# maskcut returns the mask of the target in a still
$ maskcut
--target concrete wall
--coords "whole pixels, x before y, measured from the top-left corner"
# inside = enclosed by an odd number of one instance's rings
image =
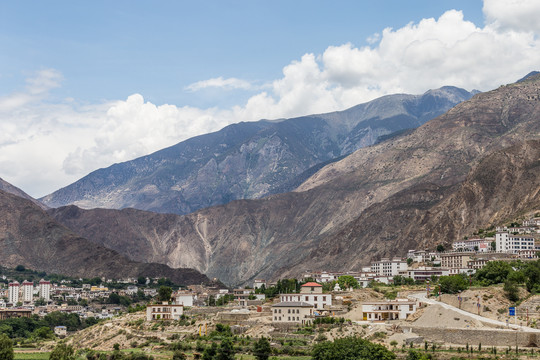
[[[476,346],[480,343],[484,346],[508,346],[515,347],[516,343],[519,347],[536,346],[540,346],[540,333],[535,333],[510,330],[492,330],[470,329],[453,329],[441,328],[425,327],[403,326],[404,333],[411,332],[423,337],[427,342],[441,342],[464,345],[468,344]]]

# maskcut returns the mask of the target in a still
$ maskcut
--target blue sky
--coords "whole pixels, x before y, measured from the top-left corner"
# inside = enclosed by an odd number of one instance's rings
[[[55,68],[63,74],[62,87],[52,93],[57,97],[71,97],[90,102],[124,98],[133,93],[141,93],[149,101],[160,104],[167,103],[205,107],[231,105],[250,96],[246,91],[238,91],[234,94],[210,92],[203,94],[186,91],[185,87],[197,81],[221,76],[226,78],[235,77],[263,83],[280,77],[283,66],[307,53],[322,53],[330,45],[339,45],[350,42],[356,46],[365,46],[367,38],[387,27],[397,28],[424,18],[440,16],[446,9],[463,9],[466,19],[480,25],[483,21],[481,1],[322,1],[131,1],[56,1],[4,2],[0,16],[0,80],[0,92],[6,94],[20,88],[28,75],[42,68]]]
[[[532,70],[538,70],[540,61],[540,2],[534,0],[313,1],[129,1],[11,1],[0,4],[0,176],[36,197],[45,195],[80,178],[95,169],[135,158],[174,144],[193,136],[217,130],[233,122],[286,117],[339,110],[391,93],[421,93],[447,84],[485,91],[516,80]]]

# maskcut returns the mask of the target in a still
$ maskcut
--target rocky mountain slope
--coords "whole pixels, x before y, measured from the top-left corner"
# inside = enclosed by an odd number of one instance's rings
[[[444,87],[436,90],[431,90],[422,95],[390,95],[343,111],[276,121],[265,121],[234,124],[214,133],[196,137],[150,155],[93,172],[80,180],[41,199],[47,205],[53,207],[74,204],[84,208],[102,207],[119,209],[129,207],[167,213],[186,214],[202,208],[226,203],[236,199],[254,199],[280,192],[290,191],[314,172],[324,163],[350,153],[362,147],[374,144],[381,136],[416,127],[441,114],[458,103],[471,97],[472,93],[453,87]]]
[[[353,270],[375,258],[403,254],[409,249],[449,242],[480,227],[485,228],[508,215],[537,205],[536,156],[540,131],[540,76],[534,76],[519,83],[503,86],[491,92],[479,94],[415,130],[359,150],[339,161],[323,167],[293,192],[274,195],[258,200],[240,200],[201,210],[185,216],[162,215],[130,210],[86,211],[69,207],[50,211],[60,221],[92,240],[141,260],[146,256],[135,251],[132,242],[155,250],[147,256],[175,267],[189,261],[190,265],[210,276],[215,276],[230,284],[247,282],[253,279],[292,275],[306,269]],[[128,223],[141,226],[128,231]]]
[[[28,199],[41,208],[45,210],[49,208],[48,207],[39,201],[30,196],[20,189],[0,178],[0,190],[16,195],[22,198]]]
[[[197,284],[210,282],[206,276],[193,269],[172,269],[166,265],[154,263],[137,263],[105,247],[97,245],[77,235],[57,222],[39,207],[31,201],[0,190],[0,262],[3,266],[14,267],[20,264],[32,269],[54,273],[83,277],[104,276],[110,278],[146,276],[153,277],[167,277],[180,284]]]

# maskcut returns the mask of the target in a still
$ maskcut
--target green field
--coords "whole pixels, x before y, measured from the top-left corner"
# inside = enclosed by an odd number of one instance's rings
[[[15,360],[48,360],[49,358],[49,354],[51,354],[47,352],[45,353],[17,353],[16,351],[15,356]]]

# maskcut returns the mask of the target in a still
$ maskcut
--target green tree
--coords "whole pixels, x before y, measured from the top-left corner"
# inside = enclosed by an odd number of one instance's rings
[[[348,337],[334,340],[333,342],[325,341],[315,345],[312,351],[312,360],[340,360],[344,359],[351,360],[361,359],[380,360],[392,360],[396,358],[395,354],[382,345],[372,343],[362,338]]]
[[[234,360],[235,358],[235,352],[232,340],[230,337],[225,337],[222,341],[215,357],[215,360]]]
[[[140,285],[142,285],[146,284],[146,277],[142,276],[139,276],[137,279],[137,283]]]
[[[56,346],[51,353],[49,357],[49,360],[75,360],[74,350],[71,346],[61,343]]]
[[[254,355],[257,360],[268,360],[269,357],[271,353],[271,349],[270,342],[265,337],[261,337],[259,340],[254,343],[253,352]]]
[[[468,282],[463,274],[456,274],[458,275],[442,276],[439,279],[439,283],[442,294],[443,293],[455,294],[468,288]]]
[[[14,358],[13,343],[12,341],[6,334],[0,333],[0,359],[7,360],[13,360]]]
[[[359,288],[359,286],[358,282],[353,276],[349,275],[343,275],[338,278],[338,283],[341,289],[345,290],[351,288],[351,287],[355,289]]]
[[[515,302],[519,300],[519,289],[517,285],[514,281],[508,280],[506,280],[503,289],[504,291],[506,296],[510,301]]]
[[[511,265],[507,262],[501,261],[490,261],[482,268],[478,270],[475,275],[476,279],[480,281],[484,284],[489,286],[489,285],[502,283],[506,280],[512,269]]]
[[[42,306],[46,305],[46,300],[45,302],[44,298],[41,297],[39,298],[34,302],[35,306]]]
[[[445,247],[441,244],[439,244],[438,246],[437,244],[436,251],[439,252],[443,252],[445,251]]]
[[[217,353],[217,345],[214,341],[210,346],[205,349],[203,353],[202,360],[214,360],[214,358]]]
[[[158,293],[158,300],[161,301],[170,301],[172,293],[172,289],[170,287],[161,285],[159,288]]]
[[[26,270],[24,266],[22,265],[17,265],[15,269],[18,272],[24,272]]]

